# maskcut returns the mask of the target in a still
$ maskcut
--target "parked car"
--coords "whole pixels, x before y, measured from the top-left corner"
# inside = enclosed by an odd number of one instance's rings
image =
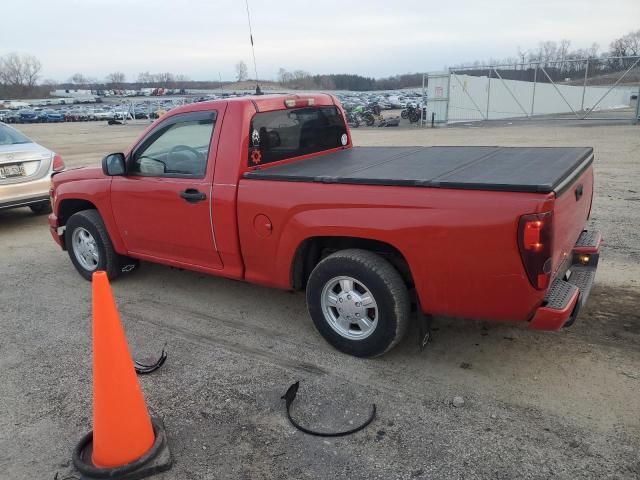
[[[50,235],[68,254],[77,271],[88,280],[96,270],[104,270],[112,278],[145,260],[285,289],[306,289],[308,310],[319,332],[337,349],[358,356],[378,356],[396,345],[408,329],[413,305],[424,327],[430,314],[524,324],[533,329],[556,330],[573,323],[590,294],[599,257],[600,234],[585,229],[593,194],[593,148],[584,147],[532,148],[470,147],[353,147],[350,131],[337,98],[324,94],[249,96],[184,106],[172,110],[151,125],[127,151],[106,156],[100,168],[74,169],[52,177],[53,212],[49,217]]]
[[[12,124],[19,123],[19,115],[17,111],[9,110],[4,112],[7,112],[3,114],[3,118],[1,121],[8,124]]]
[[[105,109],[94,109],[93,113],[93,117],[97,120],[106,120],[113,119],[114,115],[112,111]]]
[[[74,109],[68,111],[65,115],[65,121],[77,122],[78,121],[87,121],[89,118],[89,112],[85,109]]]
[[[2,109],[1,111],[0,109],[0,122],[5,122],[6,118],[12,113],[11,110],[6,109]]]
[[[116,109],[112,112],[113,114],[113,119],[118,120],[124,120],[125,118],[128,120],[133,119],[133,115],[132,114],[128,109],[122,109]]]
[[[52,172],[58,172],[64,170],[64,162],[59,155],[34,142],[19,131],[7,125],[0,123],[0,210],[4,209],[27,206],[35,213],[41,213],[50,211],[50,204],[49,191]]]
[[[149,116],[146,110],[140,109],[135,109],[134,112],[134,118],[137,119],[147,119],[150,117]]]
[[[18,112],[18,121],[21,123],[36,123],[40,121],[38,111],[25,109]]]
[[[44,110],[39,113],[38,118],[40,122],[48,123],[59,122],[64,122],[65,118],[64,114],[59,111],[53,110]]]

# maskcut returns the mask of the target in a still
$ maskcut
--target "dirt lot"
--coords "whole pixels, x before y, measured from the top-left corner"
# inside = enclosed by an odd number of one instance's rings
[[[359,145],[594,145],[596,152],[596,192],[591,223],[603,232],[606,242],[596,286],[585,311],[575,326],[559,333],[537,333],[520,328],[438,318],[432,344],[419,354],[414,330],[394,351],[376,360],[355,359],[338,353],[324,342],[306,315],[304,296],[149,264],[113,284],[132,350],[140,357],[152,355],[166,342],[170,358],[159,372],[140,379],[150,407],[165,420],[176,465],[158,479],[297,478],[393,479],[398,478],[567,478],[640,478],[640,148],[640,127],[586,124],[575,126],[550,125],[500,125],[429,129],[358,129],[353,135]],[[71,449],[91,425],[90,287],[75,271],[68,258],[50,239],[45,218],[34,216],[26,209],[0,212],[0,318],[0,479],[47,479],[72,473]],[[76,124],[21,126],[24,132],[63,155],[69,167],[95,163],[105,154],[124,149],[143,127]],[[280,396],[294,380],[302,380],[295,415],[327,428],[360,421],[373,401],[378,405],[378,419],[364,431],[338,440],[308,437],[287,424]],[[454,394],[465,397],[459,409],[449,403]]]

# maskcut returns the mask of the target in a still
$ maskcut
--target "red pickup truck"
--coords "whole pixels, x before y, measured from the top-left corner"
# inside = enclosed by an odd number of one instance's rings
[[[174,109],[151,125],[127,151],[106,156],[101,167],[70,170],[53,176],[51,192],[53,211],[49,218],[51,234],[83,277],[90,280],[93,270],[105,270],[111,278],[134,268],[140,259],[285,289],[305,289],[309,312],[320,333],[336,348],[357,356],[378,356],[396,345],[407,331],[414,305],[421,317],[435,315],[523,323],[534,329],[557,330],[572,323],[589,295],[599,258],[600,234],[584,229],[591,207],[593,189],[592,148],[412,147],[353,147],[344,112],[336,98],[328,94],[255,96],[198,103]]]

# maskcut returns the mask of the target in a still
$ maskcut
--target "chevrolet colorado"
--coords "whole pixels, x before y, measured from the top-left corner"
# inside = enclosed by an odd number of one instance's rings
[[[592,148],[416,147],[354,147],[341,104],[329,94],[255,96],[198,103],[175,109],[153,123],[127,151],[106,156],[101,167],[80,168],[53,175],[49,225],[54,240],[67,251],[77,271],[88,280],[95,270],[105,270],[111,278],[145,260],[285,289],[305,289],[309,312],[319,332],[337,349],[358,356],[379,356],[398,343],[408,328],[413,304],[420,314],[523,323],[534,329],[557,330],[572,323],[589,296],[599,257],[601,234],[585,229],[593,198]]]

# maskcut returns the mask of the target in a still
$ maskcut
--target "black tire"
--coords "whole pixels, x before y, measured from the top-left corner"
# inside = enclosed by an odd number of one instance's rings
[[[44,214],[48,214],[52,211],[50,202],[49,201],[45,201],[40,203],[29,205],[29,207],[33,213],[37,215]]]
[[[407,119],[408,117],[408,113],[406,109],[401,111],[401,118],[403,119]]]
[[[398,344],[407,331],[410,315],[410,302],[407,288],[398,271],[382,257],[369,251],[357,249],[347,249],[335,253],[320,261],[311,273],[307,285],[306,293],[308,310],[317,329],[330,344],[342,352],[359,357],[372,357],[382,355]],[[365,285],[374,298],[378,311],[378,318],[373,331],[368,337],[361,339],[351,339],[337,332],[330,324],[325,315],[322,305],[323,288],[338,276],[348,276]]]
[[[102,270],[106,272],[109,279],[114,279],[123,271],[130,271],[134,269],[138,266],[137,260],[117,254],[114,250],[109,236],[103,221],[98,211],[93,209],[78,212],[71,216],[66,224],[65,235],[65,242],[69,256],[73,264],[82,277],[91,282],[93,271]],[[83,228],[89,232],[94,239],[97,247],[98,259],[96,268],[92,270],[87,269],[80,263],[75,254],[72,242],[73,232],[79,228]]]

